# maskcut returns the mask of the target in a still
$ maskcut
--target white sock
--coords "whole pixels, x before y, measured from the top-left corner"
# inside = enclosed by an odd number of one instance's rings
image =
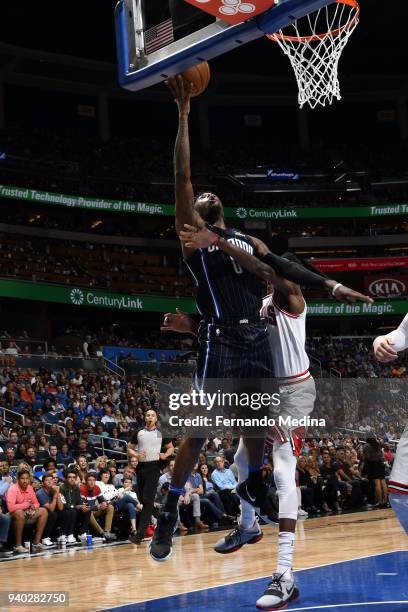
[[[300,487],[297,487],[296,489],[297,493],[298,503],[298,509],[301,509],[301,492]]]
[[[291,532],[279,532],[279,549],[278,556],[277,573],[284,574],[284,577],[290,579],[292,578],[292,574],[293,556],[294,548],[295,534]]]
[[[241,513],[238,522],[239,528],[243,530],[251,530],[254,526],[256,518],[255,511],[253,507],[249,503],[242,499],[241,498],[240,503]]]

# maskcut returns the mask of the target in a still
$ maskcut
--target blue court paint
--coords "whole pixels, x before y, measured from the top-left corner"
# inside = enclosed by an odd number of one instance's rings
[[[408,551],[401,551],[333,564],[297,572],[296,578],[301,594],[299,599],[285,609],[294,611],[313,611],[324,610],[331,612],[408,612]],[[131,612],[256,612],[255,603],[268,584],[268,579],[264,578],[212,588],[135,604],[131,604],[108,609],[103,612]],[[137,582],[135,582],[135,594],[137,591]]]

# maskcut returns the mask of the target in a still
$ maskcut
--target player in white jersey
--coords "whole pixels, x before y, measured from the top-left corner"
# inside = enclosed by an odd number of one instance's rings
[[[388,484],[389,496],[390,502],[400,522],[408,534],[408,425],[407,425],[399,442],[393,466]],[[408,347],[408,315],[406,315],[399,327],[388,334],[384,336],[380,336],[375,339],[373,346],[375,355],[378,361],[385,363],[395,360],[398,356],[398,352],[405,351]]]
[[[299,419],[310,414],[313,410],[316,394],[314,381],[309,371],[309,361],[305,348],[307,307],[299,286],[276,277],[275,287],[263,300],[261,315],[267,322],[275,376],[278,380],[278,390],[281,401],[279,415],[280,419]],[[295,479],[297,460],[305,440],[305,428],[278,424],[268,432],[266,444],[273,449],[274,477],[279,497],[279,544],[277,568],[264,594],[257,602],[257,608],[265,610],[278,610],[297,598],[299,593],[293,578],[292,567],[296,524],[298,516],[298,499]],[[224,554],[231,553],[239,549],[245,544],[254,544],[264,537],[257,521],[253,506],[241,497],[241,513],[237,527],[215,544],[214,551]],[[195,333],[195,322],[179,310],[176,314],[166,313],[162,330],[168,330]],[[241,438],[234,460],[238,470],[238,483],[244,482],[248,476],[248,462],[244,444]],[[286,254],[287,258],[291,258],[291,254]]]

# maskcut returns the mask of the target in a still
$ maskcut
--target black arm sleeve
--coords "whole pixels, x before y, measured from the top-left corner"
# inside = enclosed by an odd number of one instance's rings
[[[311,271],[301,265],[279,256],[269,251],[266,255],[258,257],[262,262],[272,267],[277,275],[296,284],[316,288],[325,288],[325,283],[327,277]],[[223,238],[227,238],[228,236],[224,229],[206,222],[207,229]]]
[[[271,252],[269,252],[260,258],[261,261],[273,268],[276,274],[296,284],[311,287],[325,288],[326,277],[320,276],[320,275],[309,270],[298,264],[281,257]]]

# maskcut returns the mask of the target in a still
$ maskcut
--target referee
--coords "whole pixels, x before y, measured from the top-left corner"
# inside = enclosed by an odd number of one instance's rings
[[[145,537],[146,530],[151,520],[160,473],[161,461],[165,460],[174,453],[174,448],[172,442],[168,440],[163,440],[162,434],[157,425],[158,421],[158,417],[155,409],[149,409],[145,414],[145,427],[134,434],[128,449],[130,456],[137,455],[139,463],[136,470],[138,487],[139,499],[143,507],[139,519],[138,529],[130,538],[133,543],[139,545]],[[164,452],[161,451],[164,446]]]

